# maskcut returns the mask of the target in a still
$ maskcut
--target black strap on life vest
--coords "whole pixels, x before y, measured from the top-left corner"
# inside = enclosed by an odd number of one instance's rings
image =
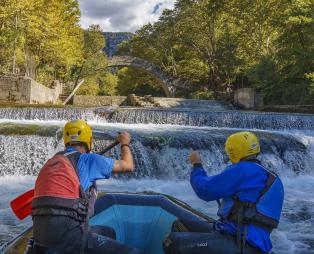
[[[84,216],[85,214],[84,222],[87,218],[88,219],[89,206],[90,200],[92,196],[96,189],[96,187],[95,183],[86,191],[84,191],[84,190],[81,184],[80,183],[79,190],[79,196],[80,194],[79,203],[79,210],[84,210]],[[65,153],[64,151],[56,154],[57,155],[61,154],[62,155],[69,159],[77,175],[78,179],[80,179],[79,173],[78,170],[78,162],[80,158],[81,153],[75,151],[67,153]]]
[[[91,186],[87,192],[85,192],[80,183],[80,196],[79,203],[80,203],[84,206],[86,213],[85,219],[82,226],[83,231],[83,235],[82,242],[80,248],[80,254],[84,254],[85,252],[85,247],[87,243],[88,234],[89,228],[89,215],[88,213],[90,200],[92,196],[92,192],[95,191],[95,184]],[[81,154],[79,152],[65,153],[63,151],[63,155],[65,156],[70,160],[77,175],[78,179],[80,179],[79,176],[77,164]]]
[[[232,198],[234,202],[234,204],[227,218],[229,221],[234,221],[237,226],[236,240],[237,246],[237,254],[243,254],[246,242],[247,234],[247,225],[253,225],[261,228],[271,233],[274,228],[277,228],[279,222],[275,220],[258,212],[256,206],[256,205],[264,195],[270,188],[274,182],[277,177],[275,173],[267,170],[269,174],[265,187],[260,194],[256,203],[248,202],[244,202],[240,200],[238,196],[234,195]]]
[[[55,216],[66,216],[76,220],[80,222],[82,227],[83,233],[83,237],[81,246],[80,250],[80,254],[84,254],[85,246],[86,246],[89,226],[89,208],[90,200],[96,190],[95,182],[89,189],[88,191],[84,191],[80,183],[79,192],[79,197],[77,201],[70,200],[54,197],[44,197],[44,199],[39,199],[34,201],[37,207],[38,208],[33,209],[32,214],[34,216],[50,215]],[[62,155],[69,159],[77,175],[80,180],[77,165],[81,154],[77,151],[69,152],[67,153],[63,151],[56,154],[55,156]]]
[[[67,153],[63,152],[57,153],[57,155],[62,155],[69,159],[77,175],[78,179],[80,179],[77,165],[81,154],[79,152],[75,151]],[[84,191],[81,185],[81,183],[79,189],[80,197],[80,201],[83,207],[84,205],[84,207],[88,206],[89,202],[90,194],[92,190],[93,187],[94,189],[94,184],[88,191]],[[88,213],[88,208],[87,211]]]

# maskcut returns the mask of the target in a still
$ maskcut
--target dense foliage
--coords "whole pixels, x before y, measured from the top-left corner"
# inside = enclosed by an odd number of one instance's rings
[[[35,78],[41,82],[48,83],[54,79],[66,80],[69,76],[71,67],[79,63],[82,57],[82,45],[83,35],[82,30],[79,25],[80,12],[77,0],[59,0],[55,1],[39,0],[26,0],[22,1],[14,0],[0,0],[0,74],[15,73],[24,74]]]
[[[105,39],[99,26],[97,25],[92,25],[88,29],[84,31],[83,56],[82,60],[74,72],[75,80],[75,87],[79,81],[83,79],[85,80],[84,84],[79,88],[78,94],[89,95],[97,95],[100,93],[103,95],[115,95],[115,88],[111,86],[116,86],[116,78],[112,78],[110,74],[107,73],[107,59],[102,50],[105,44]],[[107,84],[111,85],[107,88]]]
[[[173,10],[165,10],[157,23],[144,25],[130,41],[120,45],[120,53],[140,57],[158,65],[172,77],[185,81],[187,87],[179,89],[177,95],[191,98],[207,99],[227,97],[238,87],[254,87],[263,92],[267,103],[284,104],[302,104],[313,103],[314,97],[314,0],[177,0]],[[30,76],[49,86],[55,78],[72,85],[71,90],[84,78],[85,82],[79,90],[79,94],[110,95],[135,93],[140,95],[149,94],[163,96],[160,81],[142,70],[124,68],[112,74],[106,70],[108,60],[101,51],[105,43],[104,38],[99,26],[95,25],[84,31],[79,25],[80,13],[78,0],[57,0],[53,1],[43,0],[0,0],[0,74],[17,74]]]
[[[111,74],[106,70],[107,64],[107,58],[102,52],[105,42],[103,34],[99,26],[95,25],[90,26],[88,30],[84,30],[79,26],[80,14],[79,4],[77,0],[58,0],[54,1],[42,0],[27,0],[23,1],[13,0],[0,0],[0,74],[16,74],[29,76],[46,85],[51,86],[53,80],[57,79],[70,85],[64,87],[66,93],[71,91],[81,80],[85,81],[78,92],[81,94],[100,95],[116,95],[117,77]]]
[[[185,90],[180,89],[181,94],[187,97],[208,98],[218,98],[223,94],[230,92],[239,87],[255,87],[264,93],[267,102],[281,104],[288,103],[303,104],[313,102],[314,96],[314,0],[177,0],[174,10],[165,10],[157,23],[146,25],[139,30],[131,41],[120,46],[120,54],[131,54],[148,60],[160,66],[171,76],[187,80],[189,84]],[[142,83],[148,82],[150,78],[147,74],[145,82],[141,74]]]

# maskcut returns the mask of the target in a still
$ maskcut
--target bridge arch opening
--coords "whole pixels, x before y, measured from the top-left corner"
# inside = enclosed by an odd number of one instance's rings
[[[159,78],[143,69],[130,66],[126,67],[119,67],[119,70],[115,73],[118,77],[119,82],[118,83],[117,90],[120,95],[124,95],[126,96],[130,94],[135,94],[139,96],[143,97],[147,95],[151,95],[155,97],[167,97],[164,91],[162,82]]]
[[[108,67],[131,67],[145,70],[156,77],[163,82],[161,82],[162,88],[164,92],[167,97],[174,97],[175,89],[174,84],[173,86],[174,81],[163,71],[162,71],[160,67],[145,60],[140,58],[129,56],[115,56],[111,58],[110,58],[108,63]]]

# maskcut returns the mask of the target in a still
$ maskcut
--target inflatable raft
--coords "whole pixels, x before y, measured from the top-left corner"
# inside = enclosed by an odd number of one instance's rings
[[[115,230],[117,240],[140,249],[145,254],[163,254],[163,243],[167,236],[173,229],[173,223],[178,220],[187,221],[192,225],[200,225],[201,228],[211,227],[210,225],[214,220],[195,210],[185,203],[167,195],[155,193],[103,193],[99,194],[95,207],[95,214],[90,220],[90,225],[99,225],[110,226]],[[24,254],[28,240],[32,233],[31,227],[15,239],[4,246],[2,252],[8,254]],[[191,234],[192,244],[195,239],[195,248],[198,248],[199,241],[197,239],[197,233],[193,233],[193,238]],[[224,241],[216,244],[223,246],[228,245],[229,239],[222,238],[217,241]],[[185,227],[183,231],[187,232]]]

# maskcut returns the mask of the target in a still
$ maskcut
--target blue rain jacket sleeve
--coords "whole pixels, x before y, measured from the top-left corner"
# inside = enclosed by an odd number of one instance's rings
[[[211,201],[232,196],[234,194],[238,187],[245,178],[244,171],[240,170],[235,170],[232,165],[228,167],[221,173],[217,175],[212,176],[208,176],[201,164],[194,166],[194,168],[191,173],[190,180],[191,185],[198,197],[206,201]]]

